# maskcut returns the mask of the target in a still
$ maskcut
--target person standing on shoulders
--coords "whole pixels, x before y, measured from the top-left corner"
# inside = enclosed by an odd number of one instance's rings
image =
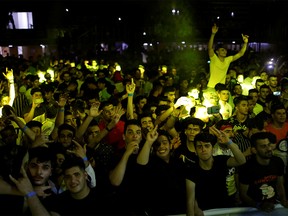
[[[219,28],[215,23],[212,28],[212,32],[208,43],[208,52],[210,60],[210,76],[208,84],[208,87],[213,88],[217,83],[221,83],[225,84],[226,79],[226,75],[231,62],[235,61],[244,55],[245,52],[247,47],[248,41],[249,36],[247,35],[242,34],[242,36],[244,43],[242,47],[239,52],[232,56],[227,56],[227,49],[222,45],[217,47],[215,53],[213,48],[214,38]]]

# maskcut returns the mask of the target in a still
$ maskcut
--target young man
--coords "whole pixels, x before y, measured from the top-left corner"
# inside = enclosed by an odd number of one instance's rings
[[[286,208],[288,208],[288,200],[287,202],[284,186],[284,164],[282,160],[278,156],[273,156],[272,148],[273,140],[273,134],[269,132],[258,132],[251,136],[251,140],[253,156],[249,161],[240,168],[239,174],[240,188],[240,196],[244,204],[244,205],[258,208],[259,210],[267,212],[272,212],[277,201],[279,199],[281,204]]]
[[[223,119],[226,120],[230,117],[231,117],[233,113],[232,112],[232,107],[228,102],[230,93],[228,89],[225,84],[219,83],[217,85],[216,83],[215,90],[217,91],[219,99],[219,103],[220,107],[219,113],[221,114]]]
[[[244,43],[240,51],[236,54],[232,56],[227,56],[227,49],[222,46],[219,46],[216,50],[216,55],[213,49],[214,38],[216,33],[218,32],[218,27],[215,23],[212,28],[212,32],[208,43],[208,52],[210,60],[210,76],[208,84],[208,87],[213,88],[214,88],[217,83],[221,83],[225,84],[226,78],[226,74],[230,65],[231,62],[235,61],[244,55],[245,52],[247,47],[248,41],[249,36],[245,35],[242,34],[242,36]]]
[[[53,155],[49,148],[45,147],[37,147],[29,149],[27,166],[26,171],[28,177],[32,185],[33,189],[38,197],[41,203],[45,206],[47,201],[46,197],[51,196],[52,194],[53,198],[58,192],[56,188],[54,183],[51,181],[50,177],[52,174],[53,165],[52,163],[53,159]],[[17,214],[22,215],[29,213],[30,209],[29,211],[27,204],[27,195],[25,200],[20,191],[15,192],[17,193],[12,193],[12,189],[8,194],[10,195],[0,195],[1,205],[1,213],[6,215],[6,211],[10,214]],[[12,210],[11,208],[11,201],[14,205]],[[15,177],[15,175],[12,176]]]
[[[105,197],[100,194],[96,188],[91,189],[87,183],[88,175],[85,170],[85,164],[82,158],[76,156],[66,157],[62,165],[64,177],[65,184],[68,190],[52,198],[48,197],[47,200],[47,205],[44,206],[40,201],[30,181],[27,175],[23,169],[22,171],[23,177],[17,180],[11,176],[11,180],[15,183],[21,194],[26,197],[28,206],[33,216],[34,215],[44,215],[42,216],[51,215],[103,215],[111,209],[105,207],[111,204],[107,202]]]
[[[139,178],[136,160],[139,150],[142,146],[142,132],[139,120],[132,119],[126,121],[125,126],[125,132],[123,136],[125,143],[125,148],[115,154],[112,161],[109,176],[110,182],[113,187],[114,185],[115,195],[115,202],[117,206],[115,209],[121,214],[125,214],[127,215],[135,213],[140,215],[139,201],[137,198],[139,195],[136,189],[139,185],[138,177]],[[127,203],[130,203],[131,207],[127,208]],[[140,213],[143,214],[143,212]]]
[[[196,135],[203,131],[205,124],[202,120],[192,117],[190,117],[185,119],[181,122],[181,126],[182,124],[184,129],[184,134],[182,131],[180,135],[181,143],[181,144],[173,153],[176,157],[183,161],[183,163],[187,166],[191,166],[189,165],[194,164],[196,159],[197,159],[196,154],[196,152],[194,144],[194,139]]]
[[[182,162],[173,156],[172,152],[173,150],[171,137],[168,132],[161,130],[156,131],[154,128],[147,136],[147,140],[138,155],[137,162],[140,166],[139,169],[142,176],[139,190],[143,193],[142,197],[149,197],[149,199],[141,202],[144,208],[149,215],[172,215],[183,214],[186,208],[185,201],[186,196],[184,167]]]
[[[37,117],[43,116],[43,117],[39,119],[42,123],[45,119],[45,113],[47,108],[43,103],[44,101],[42,91],[40,88],[33,88],[31,91],[32,101],[30,105],[24,109],[23,113],[23,117],[26,123],[32,120]]]
[[[216,208],[220,208],[231,207],[226,186],[226,179],[229,167],[236,167],[245,163],[246,161],[245,157],[239,149],[237,145],[230,140],[226,133],[217,129],[214,126],[209,128],[210,132],[200,133],[195,136],[194,144],[198,160],[193,167],[192,165],[187,171],[186,181],[187,203],[187,215],[194,215],[196,202],[197,199],[198,206],[197,211],[202,212],[200,211]],[[213,147],[218,139],[224,145],[225,143],[233,153],[234,157],[223,155],[213,156]]]

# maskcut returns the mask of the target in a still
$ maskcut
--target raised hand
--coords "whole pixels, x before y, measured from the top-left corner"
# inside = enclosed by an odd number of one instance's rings
[[[61,94],[59,97],[58,106],[61,107],[65,107],[66,104],[68,100],[68,96],[69,98],[68,94]]]
[[[4,77],[11,83],[12,82],[14,82],[14,77],[12,68],[11,70],[8,70],[7,66],[6,68],[6,73],[3,73]]]
[[[127,143],[126,148],[125,154],[126,153],[129,155],[133,154],[131,153],[137,154],[139,149],[139,142],[135,141],[131,141],[130,143]]]
[[[173,138],[171,142],[172,147],[173,149],[177,149],[181,144],[181,140],[179,136],[177,136]]]
[[[18,178],[20,179],[16,179],[11,175],[9,175],[10,180],[15,184],[21,194],[24,196],[29,193],[33,191],[34,191],[34,189],[29,178],[28,177],[26,172],[23,166],[21,168],[20,174],[21,173],[23,177]]]
[[[216,34],[218,32],[218,28],[219,28],[214,22],[214,25],[212,27],[212,34]]]
[[[155,142],[158,137],[158,131],[157,133],[158,125],[156,125],[153,130],[152,130],[147,133],[146,140],[147,142],[151,143],[151,145]]]
[[[96,102],[92,104],[90,109],[89,112],[89,116],[94,117],[95,117],[99,116],[102,112],[102,110],[100,111],[99,112],[100,102]]]
[[[126,84],[126,92],[129,94],[134,94],[136,86],[135,82],[134,84],[134,80],[135,79],[131,78],[131,84]]]
[[[51,192],[49,193],[46,192],[52,188],[51,186],[34,186],[34,189],[38,196],[39,197],[45,198],[51,195],[53,194]]]
[[[249,36],[247,35],[242,34],[242,36],[244,43],[248,43]]]
[[[82,145],[75,140],[72,140],[73,144],[74,144],[74,148],[72,149],[67,150],[68,153],[70,153],[74,154],[79,157],[83,158],[86,157],[86,145],[88,144],[85,144],[82,148]]]
[[[53,140],[49,140],[49,137],[46,135],[42,134],[37,136],[36,135],[35,139],[32,144],[33,147],[41,146],[48,147],[48,144],[54,142]]]
[[[116,125],[119,121],[121,117],[125,112],[123,108],[120,106],[116,106],[114,111],[114,115],[113,115],[112,119],[107,126],[108,127],[111,129],[112,128],[116,126]]]
[[[226,144],[228,143],[230,139],[226,133],[222,131],[217,129],[215,126],[211,126],[210,128],[209,126],[209,132],[214,135],[218,138],[218,142],[222,144]]]

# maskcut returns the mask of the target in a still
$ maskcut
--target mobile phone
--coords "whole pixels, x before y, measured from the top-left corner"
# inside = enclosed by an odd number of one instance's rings
[[[207,113],[210,114],[215,114],[219,113],[220,109],[220,106],[214,106],[210,107],[207,107]]]
[[[273,92],[273,95],[276,96],[281,96],[281,91],[277,91]]]

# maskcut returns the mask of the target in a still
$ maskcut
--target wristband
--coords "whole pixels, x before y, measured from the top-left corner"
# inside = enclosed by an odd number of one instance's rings
[[[128,93],[128,96],[133,96],[135,94],[133,93]]]
[[[108,129],[108,127],[106,127],[106,129],[109,133],[112,129]]]
[[[66,110],[64,109],[59,109],[59,112],[64,112]]]
[[[87,156],[86,156],[82,158],[84,162],[88,161],[88,160]]]
[[[25,195],[25,198],[30,198],[37,195],[38,194],[34,191],[32,191],[28,193]]]
[[[22,129],[23,133],[24,132],[28,129],[28,126],[26,124]]]
[[[231,145],[233,142],[230,138],[229,141],[228,140],[227,145]]]

